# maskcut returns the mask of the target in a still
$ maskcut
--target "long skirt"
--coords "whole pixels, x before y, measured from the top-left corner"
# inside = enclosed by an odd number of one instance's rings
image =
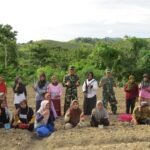
[[[94,97],[90,98],[84,98],[83,108],[84,112],[84,115],[91,115],[92,109],[95,108],[96,104],[97,96],[96,98],[96,94]]]
[[[61,100],[59,99],[51,99],[53,103],[55,110],[57,114],[57,116],[61,116]]]

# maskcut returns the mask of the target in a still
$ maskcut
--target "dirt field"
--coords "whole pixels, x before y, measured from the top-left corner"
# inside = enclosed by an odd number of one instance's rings
[[[131,124],[118,122],[117,115],[115,116],[110,114],[111,125],[108,127],[103,129],[95,128],[88,127],[80,129],[76,128],[69,130],[64,130],[63,127],[64,123],[62,117],[55,122],[57,131],[50,136],[46,138],[40,139],[42,138],[37,138],[34,134],[25,130],[13,129],[8,130],[0,129],[0,150],[50,150],[54,149],[59,150],[100,150],[100,149],[107,150],[114,150],[112,149],[121,150],[150,150],[150,126],[134,126]],[[125,105],[124,94],[123,89],[116,89],[116,95],[119,103],[118,106],[118,112],[120,113],[125,111]],[[32,88],[28,87],[28,97],[29,105],[34,108],[35,104],[35,94]],[[13,111],[13,96],[12,91],[10,88],[8,91],[8,100],[9,106]],[[79,98],[81,109],[82,107],[82,101],[83,99],[80,87],[79,89]],[[99,100],[101,96],[101,92],[99,88],[98,93]],[[63,103],[64,96],[62,98],[62,107]]]

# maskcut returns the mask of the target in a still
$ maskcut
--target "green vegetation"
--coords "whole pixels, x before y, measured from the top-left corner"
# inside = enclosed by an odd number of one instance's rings
[[[117,80],[122,82],[126,81],[129,75],[131,74],[135,75],[138,81],[140,81],[143,73],[146,72],[150,73],[150,39],[145,39],[133,37],[129,37],[125,36],[123,39],[119,38],[107,38],[103,39],[91,38],[79,38],[66,42],[61,42],[49,40],[31,41],[27,43],[17,44],[16,41],[17,32],[13,30],[10,25],[0,25],[0,75],[3,75],[10,84],[16,76],[22,76],[27,83],[32,83],[36,80],[39,73],[43,71],[46,73],[48,78],[53,74],[57,75],[61,83],[63,77],[67,72],[68,66],[73,65],[75,66],[80,77],[82,82],[85,78],[85,74],[89,71],[93,71],[96,79],[100,80],[99,79],[104,73],[105,68],[108,67],[112,69],[113,73]]]

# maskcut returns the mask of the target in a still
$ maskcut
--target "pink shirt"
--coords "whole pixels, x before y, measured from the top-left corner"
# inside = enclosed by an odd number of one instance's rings
[[[49,84],[47,92],[49,92],[51,96],[51,100],[52,99],[60,98],[62,94],[62,88],[60,84],[57,85]]]
[[[139,88],[139,97],[145,98],[146,99],[150,99],[150,86],[146,88],[142,88],[140,83]]]

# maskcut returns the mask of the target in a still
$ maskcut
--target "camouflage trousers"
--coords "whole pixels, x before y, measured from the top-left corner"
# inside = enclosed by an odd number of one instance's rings
[[[103,101],[102,99],[104,107],[107,109],[108,105],[108,101],[111,107],[111,110],[113,114],[116,114],[117,110],[117,103],[116,98],[114,93],[111,93],[113,94],[103,92]]]
[[[70,106],[70,105],[73,100],[77,100],[77,92],[76,94],[72,94],[72,95],[66,93],[65,96],[64,109],[64,116],[66,112]]]

